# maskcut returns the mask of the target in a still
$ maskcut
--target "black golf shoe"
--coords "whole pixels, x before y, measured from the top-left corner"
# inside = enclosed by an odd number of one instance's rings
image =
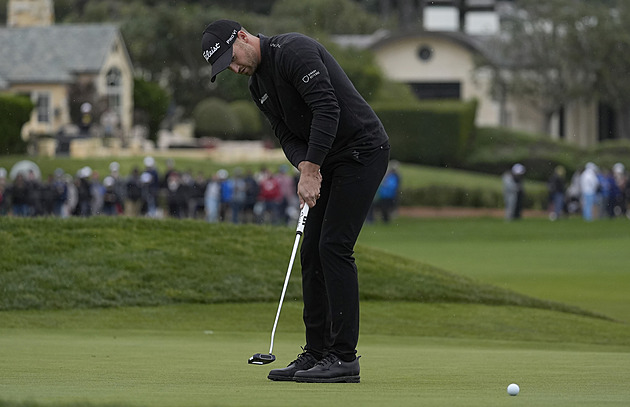
[[[339,357],[334,354],[329,354],[317,363],[311,369],[298,371],[294,375],[294,380],[298,382],[319,383],[335,383],[339,382],[356,383],[360,382],[360,375],[359,357],[353,361],[349,362],[342,361]]]
[[[302,370],[307,370],[313,367],[318,361],[313,355],[305,351],[297,356],[297,359],[290,363],[286,368],[274,369],[269,372],[268,379],[275,381],[293,381],[295,372]]]

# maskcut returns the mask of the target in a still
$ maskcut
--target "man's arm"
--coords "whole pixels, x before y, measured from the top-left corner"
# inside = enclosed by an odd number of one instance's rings
[[[306,157],[308,147],[306,141],[302,140],[295,136],[284,122],[277,116],[266,108],[263,103],[260,102],[260,96],[255,83],[250,80],[249,88],[253,100],[259,109],[265,116],[269,122],[274,133],[278,139],[285,154],[285,155],[292,165],[297,168],[299,163],[305,159]]]
[[[326,52],[315,41],[307,37],[299,36],[284,44],[279,70],[282,76],[295,87],[312,114],[312,118],[308,143],[308,149],[305,160],[321,165],[333,144],[336,136],[340,114],[340,107],[325,64],[322,58],[321,52]]]
[[[274,132],[280,143],[285,155],[292,165],[298,168],[299,163],[306,159],[308,146],[306,142],[293,134],[283,121],[270,113],[263,111],[269,121]]]

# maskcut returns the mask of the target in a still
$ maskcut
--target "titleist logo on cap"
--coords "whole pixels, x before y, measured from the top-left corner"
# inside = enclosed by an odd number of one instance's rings
[[[214,46],[210,47],[210,49],[204,51],[203,54],[203,55],[207,62],[209,62],[210,59],[214,53],[220,49],[220,44],[217,42]]]

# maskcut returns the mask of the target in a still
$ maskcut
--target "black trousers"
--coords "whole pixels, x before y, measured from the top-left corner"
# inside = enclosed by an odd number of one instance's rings
[[[343,360],[350,361],[355,359],[359,333],[359,293],[357,269],[353,255],[354,247],[377,190],[387,169],[389,158],[389,146],[385,145],[374,150],[345,158],[321,169],[322,177],[321,195],[316,204],[309,212],[301,248],[302,281],[304,308],[303,317],[306,330],[306,350],[320,357],[332,352]]]

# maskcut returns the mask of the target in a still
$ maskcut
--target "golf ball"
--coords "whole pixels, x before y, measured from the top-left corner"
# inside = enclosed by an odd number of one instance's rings
[[[520,389],[518,385],[514,383],[512,383],[507,387],[507,391],[510,396],[515,396],[519,394]]]

